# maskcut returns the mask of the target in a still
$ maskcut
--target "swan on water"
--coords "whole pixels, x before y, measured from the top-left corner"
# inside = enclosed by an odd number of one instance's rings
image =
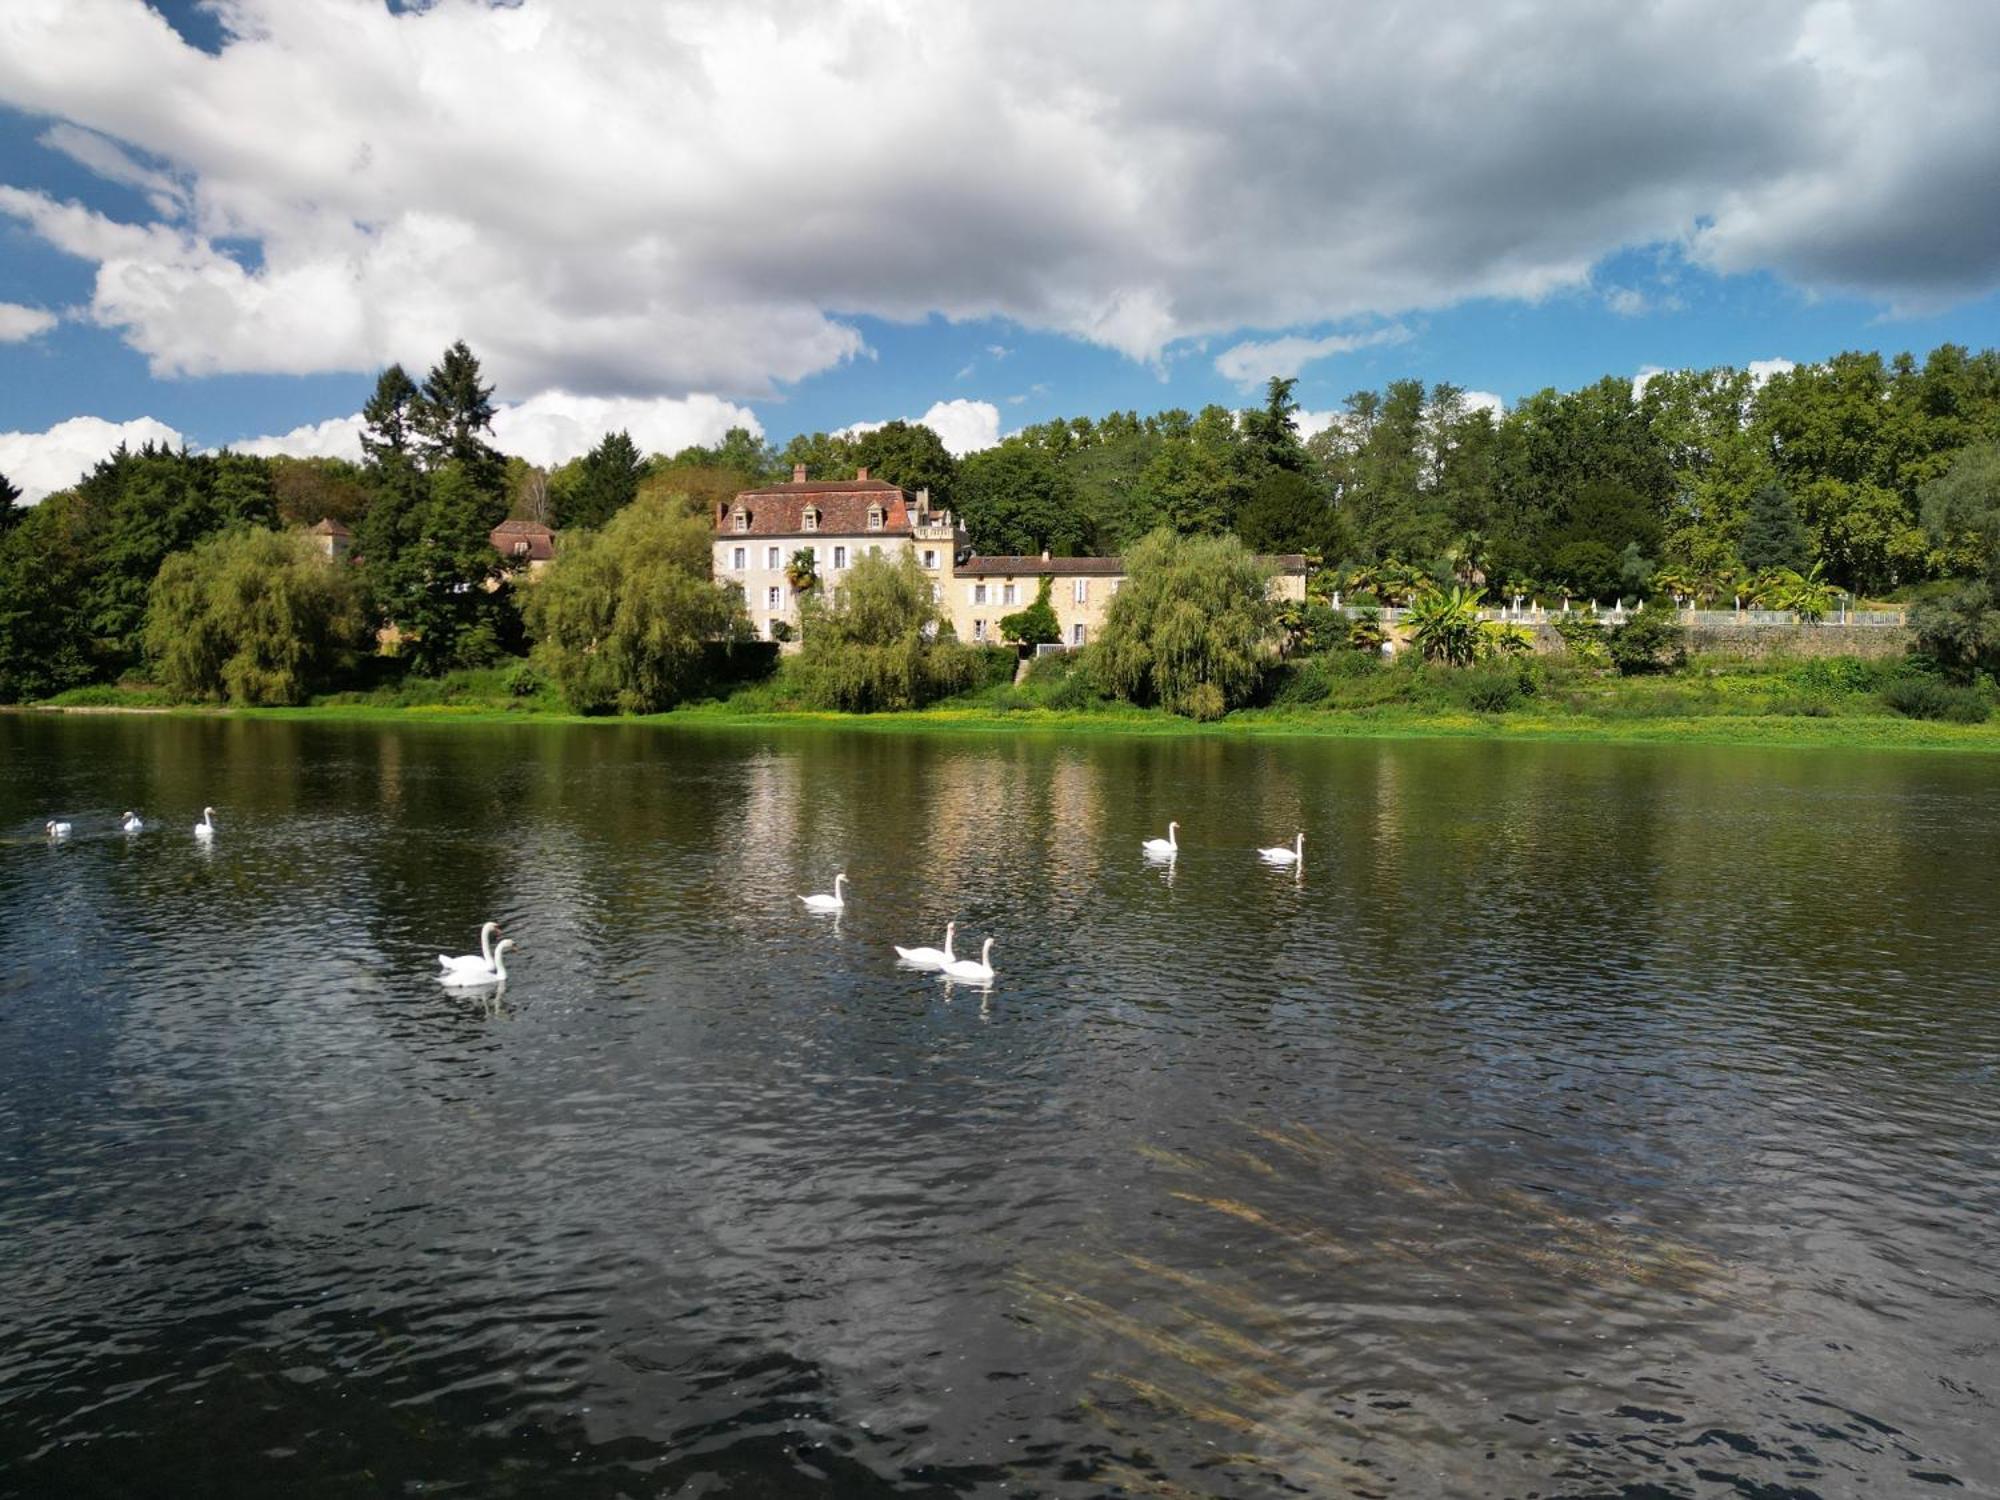
[[[53,839],[63,839],[69,837],[72,832],[72,824],[67,821],[50,821],[45,824],[45,830],[48,836]]]
[[[1142,841],[1142,851],[1150,857],[1171,857],[1177,853],[1177,822],[1170,822],[1166,839],[1153,838]]]
[[[121,829],[128,834],[135,834],[141,832],[144,827],[143,821],[134,811],[128,810],[123,815],[121,822]]]
[[[907,965],[921,969],[944,969],[954,962],[953,942],[956,922],[946,924],[943,949],[927,947],[906,948],[895,944],[895,950],[900,961]]]
[[[201,821],[194,825],[193,833],[196,838],[205,841],[213,839],[216,829],[213,820],[214,809],[210,807],[204,807]]]
[[[467,970],[486,972],[492,970],[494,957],[493,938],[501,932],[499,923],[488,921],[480,929],[480,953],[476,955],[464,955],[453,957],[440,954],[438,960],[441,971],[448,972]]]
[[[942,966],[942,972],[946,977],[973,982],[986,982],[994,979],[995,973],[989,961],[994,939],[989,937],[983,941],[980,960],[955,959]]]
[[[466,987],[504,983],[508,977],[504,959],[505,952],[515,946],[512,939],[503,939],[494,947],[490,964],[474,959],[470,967],[448,969],[438,975],[439,982],[448,986]]]
[[[1303,832],[1299,832],[1294,847],[1277,846],[1260,848],[1257,852],[1262,860],[1273,865],[1302,867],[1303,859]]]
[[[808,909],[819,911],[841,911],[845,904],[842,892],[846,876],[843,872],[836,875],[834,892],[830,894],[819,893],[798,897]]]

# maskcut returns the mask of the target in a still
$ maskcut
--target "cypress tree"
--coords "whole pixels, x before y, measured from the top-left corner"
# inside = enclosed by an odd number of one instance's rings
[[[1803,573],[1811,561],[1809,543],[1795,504],[1787,491],[1779,485],[1762,486],[1752,497],[1738,549],[1740,561],[1753,574],[1781,568]]]

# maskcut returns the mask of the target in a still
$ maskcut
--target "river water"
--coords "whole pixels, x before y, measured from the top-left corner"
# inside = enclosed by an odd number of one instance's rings
[[[1973,756],[1599,746],[969,737],[588,727],[438,727],[0,716],[0,1493],[38,1496],[1869,1495],[2000,1494],[2000,760]],[[962,950],[996,939],[990,993],[897,968],[890,944],[934,943],[956,917]],[[503,994],[455,994],[434,982],[435,954],[469,952],[489,916],[518,944]],[[1261,867],[1252,851],[1304,830],[1302,876]],[[846,871],[848,909],[834,920],[798,903]],[[1168,866],[1138,852],[1172,817],[1184,848]],[[202,805],[218,810],[212,848],[190,836]]]

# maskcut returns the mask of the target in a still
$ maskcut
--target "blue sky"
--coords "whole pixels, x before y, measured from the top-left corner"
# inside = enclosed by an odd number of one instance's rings
[[[1555,3],[1433,26],[1361,8],[1277,7],[1262,39],[1213,10],[841,6],[671,13],[631,0],[582,7],[450,0],[408,14],[365,0],[253,0],[147,7],[138,0],[20,0],[0,16],[0,469],[46,490],[90,443],[160,429],[202,446],[264,438],[266,451],[350,451],[353,415],[388,358],[421,364],[457,335],[479,351],[513,411],[502,444],[549,462],[620,424],[653,447],[706,438],[748,414],[771,437],[931,412],[960,449],[1048,417],[1249,402],[1267,373],[1292,373],[1309,411],[1399,377],[1446,380],[1505,399],[1644,369],[2000,343],[1994,20],[1945,5],[1773,7],[1751,18],[1706,0],[1612,17]]]

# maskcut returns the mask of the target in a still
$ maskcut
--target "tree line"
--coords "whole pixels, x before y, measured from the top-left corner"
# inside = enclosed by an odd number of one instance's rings
[[[1318,581],[1389,602],[1435,587],[1480,596],[1762,598],[1809,614],[1833,591],[1927,597],[1921,622],[1939,658],[1970,674],[2000,657],[2000,353],[1942,345],[1922,360],[1852,353],[1762,379],[1728,366],[1537,392],[1498,414],[1451,385],[1406,380],[1350,395],[1329,425],[1302,436],[1292,380],[1272,379],[1259,405],[1046,421],[960,460],[925,426],[897,421],[861,434],[800,434],[779,448],[742,429],[671,455],[647,455],[622,431],[552,470],[501,454],[491,443],[492,393],[471,350],[458,342],[418,381],[396,365],[382,373],[365,408],[362,462],[120,448],[70,488],[28,508],[0,481],[0,701],[30,699],[147,670],[174,639],[203,696],[225,694],[224,618],[275,619],[294,606],[324,615],[316,645],[238,663],[233,681],[270,699],[340,674],[389,626],[403,667],[432,674],[524,653],[532,624],[487,534],[509,515],[546,521],[574,549],[642,500],[702,528],[720,500],[804,466],[813,478],[847,478],[859,466],[956,510],[981,553],[1126,553],[1151,534],[1237,538],[1253,552],[1307,552],[1323,566]],[[325,516],[353,528],[357,563],[329,593],[300,584],[283,549],[209,546],[223,535],[304,526]],[[147,639],[157,589],[175,597],[179,626]],[[696,559],[691,530],[669,552]],[[261,660],[294,662],[274,678]]]

